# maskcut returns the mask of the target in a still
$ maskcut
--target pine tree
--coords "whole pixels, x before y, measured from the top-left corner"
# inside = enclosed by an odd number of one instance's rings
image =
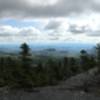
[[[29,44],[23,43],[20,48],[21,48],[21,53],[20,51],[22,65],[22,70],[21,79],[21,83],[22,87],[28,87],[28,88],[32,87],[33,83],[32,76],[32,67],[31,69],[32,62],[32,58],[30,53],[30,49],[28,45]]]
[[[89,64],[89,56],[87,52],[88,51],[82,50],[80,52],[80,56],[81,64],[80,62],[82,69],[83,70],[85,71],[88,70],[90,65]]]
[[[97,65],[100,71],[100,44],[97,44],[96,49],[97,62]]]
[[[30,49],[28,45],[29,44],[23,43],[20,48],[21,48],[21,53],[20,51],[21,58],[23,65],[23,67],[28,68],[31,66],[31,60],[32,62],[30,51]]]

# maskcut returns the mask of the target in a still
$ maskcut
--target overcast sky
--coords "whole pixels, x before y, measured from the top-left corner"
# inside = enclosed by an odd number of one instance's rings
[[[0,43],[4,43],[11,42],[9,43],[20,42],[45,42],[69,42],[96,43],[100,42],[100,0],[0,0]]]

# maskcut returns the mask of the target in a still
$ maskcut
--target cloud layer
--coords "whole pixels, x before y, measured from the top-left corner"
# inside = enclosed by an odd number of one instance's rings
[[[26,18],[24,17],[28,18],[39,17],[37,18],[46,17],[63,17],[67,16],[71,14],[77,14],[82,13],[86,11],[100,11],[100,4],[99,0],[0,0],[0,17],[8,17],[17,18],[15,17],[22,18]]]
[[[48,40],[57,41],[94,41],[96,42],[100,40],[99,38],[100,36],[100,20],[99,22],[100,14],[100,0],[0,0],[0,21],[6,19],[12,19],[17,21],[15,22],[18,22],[20,19],[20,23],[14,23],[12,22],[14,21],[9,21],[3,24],[0,23],[0,42],[3,41],[31,41],[29,42],[36,41],[50,41]],[[25,27],[25,25],[26,21],[27,23]],[[24,23],[24,24],[21,23],[25,22]],[[19,26],[17,25],[20,24]]]

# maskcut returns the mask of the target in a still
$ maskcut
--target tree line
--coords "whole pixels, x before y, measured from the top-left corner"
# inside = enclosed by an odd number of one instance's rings
[[[65,80],[70,77],[82,72],[87,71],[92,68],[97,67],[100,69],[100,44],[97,45],[95,50],[96,50],[95,56],[94,54],[90,54],[85,50],[84,49],[80,51],[80,55],[79,58],[71,57],[67,57],[67,56],[60,59],[53,58],[49,57],[45,59],[45,62],[41,60],[41,61],[39,60],[36,64],[35,66],[34,62],[35,62],[31,53],[28,44],[24,43],[20,46],[21,51],[18,56],[19,57],[6,56],[8,57],[0,57],[0,85],[1,87],[6,86],[8,86],[12,88],[29,88],[45,86],[50,85],[56,85],[60,82],[59,81]]]

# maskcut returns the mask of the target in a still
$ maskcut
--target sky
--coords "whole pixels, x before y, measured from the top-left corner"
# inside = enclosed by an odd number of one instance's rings
[[[0,43],[18,43],[27,42],[31,43],[35,42],[42,43],[55,43],[64,42],[88,43],[99,43],[100,41],[100,0],[0,0]]]

